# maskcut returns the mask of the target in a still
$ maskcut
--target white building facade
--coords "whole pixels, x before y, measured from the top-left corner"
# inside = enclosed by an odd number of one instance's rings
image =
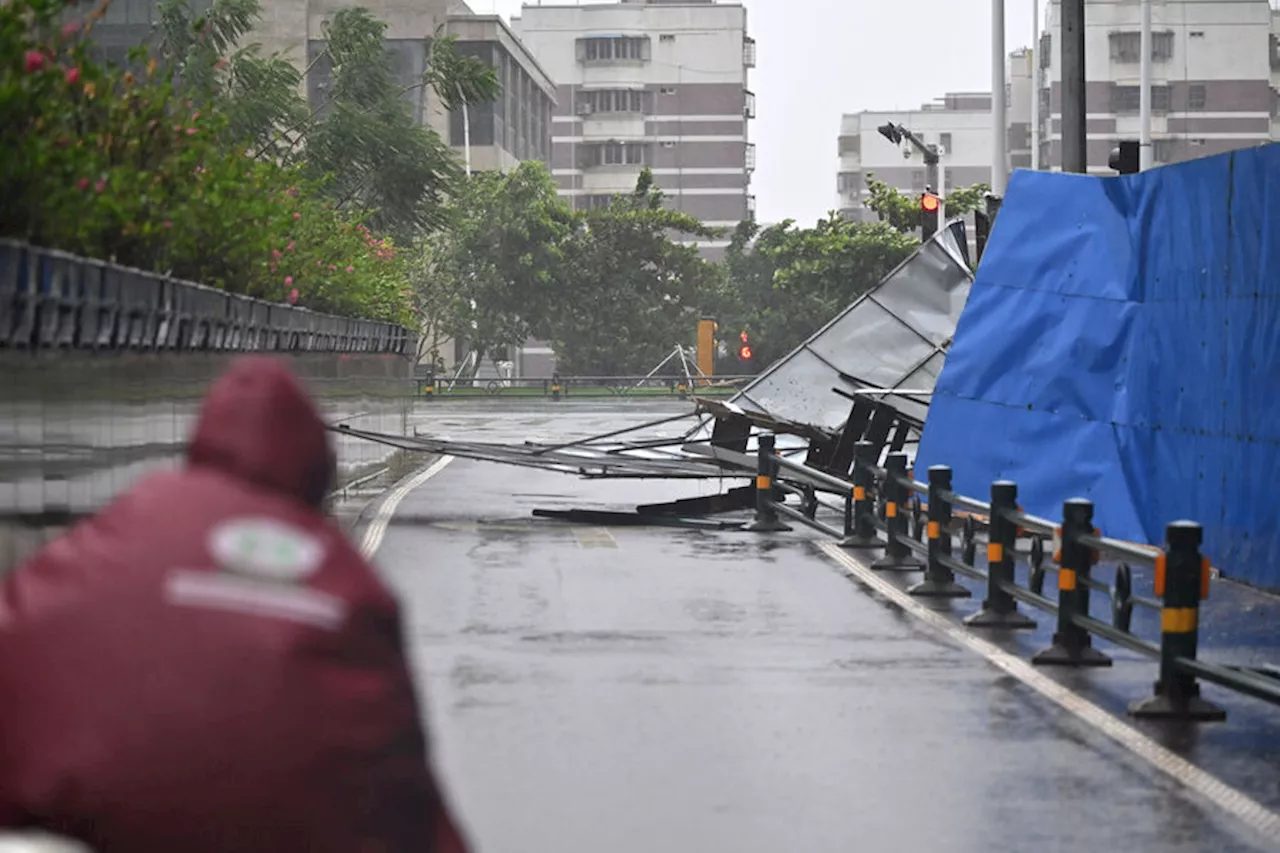
[[[552,169],[562,195],[577,210],[607,203],[612,195],[633,190],[641,169],[649,166],[672,206],[714,227],[730,229],[755,212],[749,185],[756,155],[747,130],[756,110],[747,75],[755,63],[755,45],[748,35],[743,5],[704,0],[625,0],[610,4],[525,6],[511,26],[558,86],[552,137]],[[719,257],[728,239],[701,243],[707,257]]]
[[[1152,0],[1152,132],[1154,160],[1157,166],[1262,144],[1275,138],[1278,63],[1273,11],[1269,0]],[[1135,0],[1089,0],[1086,7],[1086,61],[1087,161],[1090,173],[1111,174],[1107,160],[1118,139],[1139,139],[1140,62],[1140,3]],[[1061,168],[1061,124],[1060,1],[1052,0],[1039,48],[1042,69],[1042,163],[1049,168]]]

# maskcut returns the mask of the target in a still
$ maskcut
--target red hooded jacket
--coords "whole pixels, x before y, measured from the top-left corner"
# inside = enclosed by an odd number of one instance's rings
[[[185,469],[148,478],[40,552],[0,582],[0,827],[36,826],[80,839],[101,853],[458,853],[465,848],[429,770],[422,717],[403,651],[398,604],[366,563],[319,509],[334,470],[325,428],[307,396],[284,366],[271,358],[240,358],[213,386],[202,408]]]

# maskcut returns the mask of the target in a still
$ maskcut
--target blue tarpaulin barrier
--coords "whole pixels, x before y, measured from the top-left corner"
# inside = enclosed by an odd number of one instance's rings
[[[1280,143],[1113,178],[1019,171],[1014,174],[934,392],[915,470],[934,464],[952,465],[957,491],[985,499],[994,479],[1014,480],[1026,512],[1060,519],[1062,500],[1078,496],[1094,500],[1096,525],[1107,535],[1159,545],[1167,522],[1187,518],[1205,525],[1205,552],[1226,575],[1265,587],[1280,588]]]

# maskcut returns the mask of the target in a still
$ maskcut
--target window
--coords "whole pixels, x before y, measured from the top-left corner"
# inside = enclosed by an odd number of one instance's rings
[[[1050,69],[1052,66],[1052,53],[1051,55],[1052,41],[1050,33],[1045,33],[1041,35],[1039,46],[1039,64],[1041,69]]]
[[[1206,89],[1204,85],[1200,84],[1191,84],[1188,89],[1188,102],[1187,106],[1188,110],[1204,110],[1206,105]]]
[[[636,89],[620,89],[616,90],[591,90],[579,91],[576,96],[577,111],[579,115],[589,115],[599,113],[629,113],[646,114],[650,112],[650,100],[649,93]]]
[[[1167,139],[1158,139],[1153,141],[1153,147],[1152,156],[1155,161],[1161,163],[1170,163],[1175,161],[1176,154],[1175,147],[1175,140]]]
[[[1269,36],[1270,56],[1270,67],[1274,70],[1280,70],[1280,35],[1273,33]]]
[[[660,88],[660,94],[666,96],[675,95],[676,91],[675,87],[669,87],[665,86]]]
[[[912,170],[911,177],[911,188],[913,192],[923,192],[925,188],[925,172],[922,170]]]
[[[594,37],[577,40],[578,61],[593,63],[604,63],[620,61],[646,61],[650,59],[650,41],[648,37],[637,37],[620,36],[616,37]]]
[[[855,193],[860,192],[863,188],[863,184],[861,172],[855,171],[848,172],[839,172],[837,178],[837,188],[839,193]]]
[[[945,152],[952,152],[952,133],[949,132],[939,133],[939,145],[943,150]]]
[[[1111,106],[1113,112],[1118,114],[1137,113],[1140,109],[1140,86],[1114,86],[1112,90]],[[1153,86],[1151,92],[1151,108],[1153,112],[1167,112],[1170,108],[1170,90],[1168,86]]]
[[[603,166],[630,165],[643,165],[647,162],[646,149],[644,143],[611,141],[611,142],[583,146],[579,149],[581,168],[589,168]]]
[[[674,43],[676,36],[673,34],[661,34],[659,38],[660,43]]]
[[[756,43],[753,38],[744,38],[743,45],[743,63],[746,68],[756,68]]]
[[[754,144],[746,142],[744,156],[745,167],[747,171],[753,171],[756,167],[756,149]]]
[[[843,135],[838,138],[838,155],[852,155],[856,156],[860,155],[860,135]]]
[[[604,194],[590,194],[581,196],[575,209],[586,210],[593,210],[608,207],[614,198],[614,195]]]
[[[1141,51],[1141,33],[1134,31],[1109,33],[1110,53],[1111,61],[1123,63],[1136,63],[1140,61]],[[1173,32],[1152,32],[1152,53],[1151,58],[1155,61],[1167,61],[1173,57]]]
[[[744,116],[749,119],[754,119],[756,116],[756,103],[754,94],[749,91],[745,91]]]
[[[943,169],[943,187],[939,188],[934,188],[935,190],[942,191],[947,188],[951,188],[955,186],[952,169],[949,166]]]

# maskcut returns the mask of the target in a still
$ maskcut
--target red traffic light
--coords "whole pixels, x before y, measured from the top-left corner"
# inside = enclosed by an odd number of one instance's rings
[[[748,342],[748,335],[747,331],[743,330],[740,334],[740,338],[744,344]]]
[[[940,204],[940,200],[938,196],[931,193],[924,193],[921,198],[921,206],[924,211],[928,213],[932,213],[938,211]]]
[[[752,357],[752,348],[748,345],[744,344],[739,350],[739,358],[743,360],[750,360]]]

